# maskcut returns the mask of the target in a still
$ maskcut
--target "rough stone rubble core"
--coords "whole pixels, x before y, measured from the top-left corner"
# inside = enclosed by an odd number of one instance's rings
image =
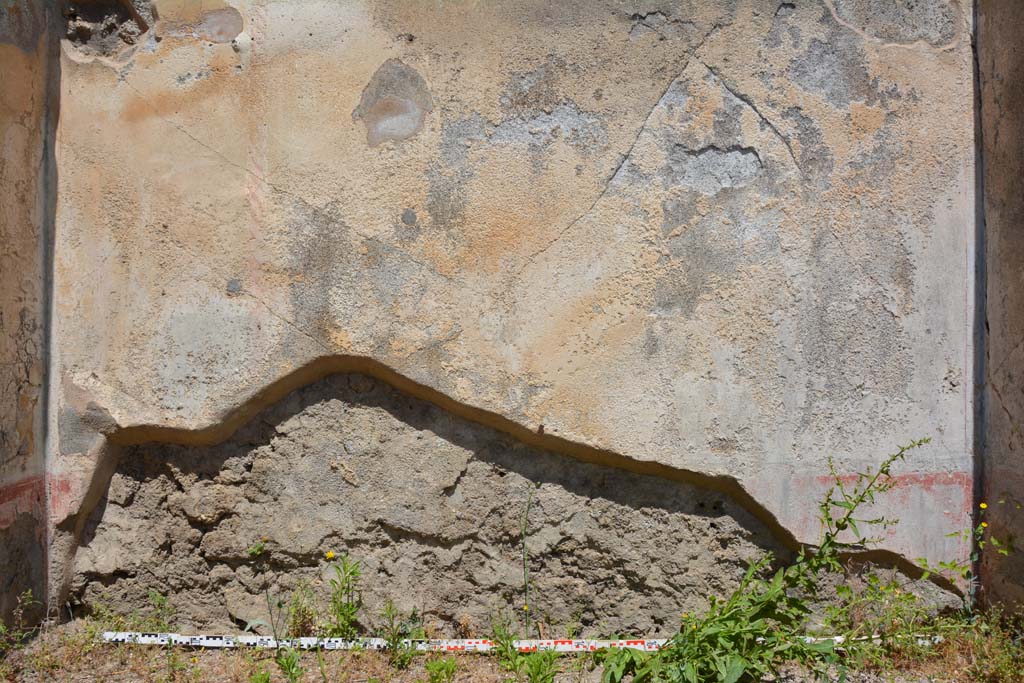
[[[404,611],[419,610],[435,633],[486,632],[493,617],[522,607],[521,519],[531,497],[527,542],[531,563],[531,609],[554,626],[579,621],[582,626],[615,632],[672,633],[682,612],[703,609],[708,596],[730,592],[745,571],[747,561],[768,550],[784,561],[790,554],[753,516],[721,493],[586,463],[524,445],[492,429],[471,423],[362,374],[333,375],[295,392],[252,420],[227,442],[206,448],[146,444],[124,450],[107,494],[86,525],[76,561],[73,601],[91,605],[144,605],[148,591],[171,592],[183,623],[199,628],[233,628],[267,616],[264,589],[285,596],[307,583],[322,595],[332,574],[324,558],[326,551],[347,552],[363,564],[367,628],[389,597]],[[262,576],[246,549],[265,537],[271,570]]]

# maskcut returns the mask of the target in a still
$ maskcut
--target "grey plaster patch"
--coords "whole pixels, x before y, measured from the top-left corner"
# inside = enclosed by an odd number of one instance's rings
[[[110,415],[108,411],[91,400],[81,412],[66,404],[61,407],[58,424],[59,447],[60,453],[67,454],[88,452],[95,443],[99,435],[110,431],[116,427],[116,420]]]
[[[727,93],[724,106],[715,112],[713,122],[714,137],[718,144],[737,144],[742,138],[742,112],[748,105],[731,93]]]
[[[806,50],[792,61],[787,72],[792,81],[805,90],[819,94],[836,107],[848,107],[851,101],[872,101],[877,96],[865,64],[865,57],[857,36],[851,33],[837,30],[832,32],[827,40],[813,39]]]
[[[417,221],[417,216],[415,211],[411,208],[407,208],[403,210],[401,216],[401,220],[404,225],[411,226],[415,225]]]
[[[663,235],[667,235],[674,229],[689,222],[697,213],[698,193],[688,191],[665,199],[662,203],[662,212],[663,216],[662,227]]]
[[[761,172],[763,166],[759,154],[751,147],[732,146],[725,148],[710,146],[695,150],[688,149],[681,145],[675,145],[669,154],[668,165],[664,172],[664,176],[669,183],[692,189],[705,195],[713,195],[724,189],[738,187],[748,184]]]
[[[830,177],[834,167],[834,158],[825,142],[820,127],[798,107],[789,107],[782,114],[783,118],[793,123],[796,128],[796,139],[799,144],[799,159],[800,167],[806,178],[821,188],[827,187],[830,183]]]
[[[410,138],[421,130],[427,114],[433,110],[433,101],[425,80],[416,70],[396,59],[389,59],[376,71],[363,91],[359,104],[353,112],[353,119],[362,121],[366,127],[368,145],[374,147],[388,140],[400,141]]]
[[[433,226],[445,230],[450,230],[460,227],[464,221],[466,203],[464,186],[472,176],[472,170],[467,166],[446,167],[439,164],[432,164],[427,173],[429,184],[426,206],[427,213]]]
[[[487,139],[488,124],[484,118],[474,111],[470,116],[445,122],[442,129],[440,157],[429,166],[427,175],[429,182],[426,210],[434,227],[449,230],[462,224],[465,208],[464,186],[473,176],[472,166],[467,163],[470,147]]]
[[[502,110],[510,117],[527,116],[538,111],[552,108],[561,102],[562,98],[558,91],[556,83],[556,75],[566,68],[564,61],[557,57],[549,57],[547,62],[534,70],[512,74],[506,83],[505,88],[499,100]]]
[[[124,454],[107,496],[87,525],[76,564],[75,599],[88,605],[117,604],[129,609],[144,605],[148,590],[170,591],[186,626],[231,628],[236,623],[265,616],[264,588],[283,597],[303,580],[324,596],[330,572],[323,559],[325,551],[347,552],[364,563],[364,627],[373,628],[380,605],[389,597],[403,610],[419,609],[438,634],[453,634],[463,623],[482,633],[498,611],[523,604],[520,521],[531,496],[527,527],[533,611],[548,618],[556,631],[576,617],[586,632],[672,633],[681,612],[702,609],[708,597],[735,588],[748,560],[764,550],[789,555],[750,514],[720,494],[669,481],[588,464],[526,446],[488,428],[465,421],[367,376],[333,375],[292,394],[254,419],[229,441],[214,447],[138,446]],[[245,549],[267,536],[268,572],[256,574]]]
[[[915,359],[907,342],[908,334],[900,319],[885,307],[887,293],[902,302],[913,300],[913,269],[906,246],[891,223],[893,215],[879,210],[861,217],[865,228],[857,233],[843,231],[841,227],[820,230],[814,237],[808,262],[811,266],[808,294],[800,303],[801,317],[809,323],[799,327],[799,349],[805,364],[807,405],[801,417],[798,433],[826,428],[836,441],[852,438],[862,428],[860,411],[867,395],[900,400],[905,398],[915,369]],[[829,412],[826,423],[817,406],[839,406]],[[883,417],[877,427],[884,428],[884,421],[893,418]]]
[[[523,143],[542,148],[562,137],[584,154],[596,153],[608,143],[604,124],[598,116],[580,110],[573,102],[563,102],[547,111],[543,111],[530,116],[516,117],[504,120],[495,126],[491,126],[485,134],[491,142],[500,144]]]
[[[291,238],[289,272],[296,276],[290,287],[290,295],[297,322],[305,329],[317,331],[326,336],[330,327],[329,293],[333,288],[347,286],[355,288],[355,275],[361,272],[351,231],[345,222],[337,203],[331,203],[321,208],[291,198],[286,220]]]
[[[935,46],[946,45],[954,40],[958,32],[957,24],[960,18],[957,6],[948,0],[834,0],[834,8],[839,18],[871,37],[884,42],[906,44],[923,41]]]
[[[791,20],[796,11],[796,3],[788,2],[782,2],[778,7],[774,16],[772,26],[765,41],[766,45],[771,48],[777,48],[782,46],[784,38],[788,37],[792,48],[800,47],[801,33],[799,26]]]

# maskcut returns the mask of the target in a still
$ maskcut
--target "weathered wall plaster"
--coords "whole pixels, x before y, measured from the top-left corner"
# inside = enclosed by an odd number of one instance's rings
[[[72,603],[86,605],[145,605],[148,591],[171,592],[183,626],[217,631],[267,618],[265,593],[288,595],[305,583],[319,595],[333,574],[325,553],[345,548],[363,564],[364,626],[371,627],[387,598],[405,612],[417,609],[433,633],[487,634],[493,618],[524,605],[521,533],[525,514],[533,615],[561,633],[570,622],[607,633],[672,633],[680,612],[706,609],[708,596],[732,591],[746,569],[746,563],[768,550],[785,560],[791,552],[747,510],[725,494],[653,476],[630,474],[529,447],[495,430],[468,422],[364,374],[337,374],[299,390],[261,413],[228,441],[215,446],[140,445],[123,451],[107,496],[86,525],[75,568]],[[267,561],[250,557],[247,550],[263,539]]]
[[[52,223],[53,176],[52,151],[56,58],[55,13],[40,3],[15,1],[0,4],[0,189],[0,304],[0,619],[7,617],[19,594],[31,589],[37,598],[44,594],[46,530],[44,464],[45,343],[47,244],[48,223]]]
[[[53,413],[57,424],[50,454],[51,596],[59,601],[76,581],[76,552],[88,552],[90,515],[109,506],[108,488],[132,454],[152,460],[160,449],[131,450],[143,442],[207,444],[226,439],[259,410],[333,371],[361,371],[538,448],[728,493],[785,545],[816,537],[815,500],[828,484],[826,455],[846,474],[863,469],[914,437],[934,438],[908,462],[886,509],[904,520],[885,541],[888,551],[910,558],[965,557],[966,547],[946,535],[970,523],[973,492],[974,117],[970,6],[954,0],[926,0],[896,11],[872,0],[500,3],[334,2],[135,0],[110,22],[88,18],[103,2],[77,2],[79,23],[63,44],[54,281]]]
[[[978,22],[980,105],[984,166],[984,229],[986,246],[987,298],[985,325],[988,331],[985,392],[985,461],[983,499],[989,506],[986,515],[991,524],[992,533],[1005,540],[1015,541],[1019,549],[1024,530],[1024,464],[1020,458],[1024,442],[1021,431],[1024,412],[1024,210],[1024,51],[1018,38],[1024,23],[1024,5],[985,0],[978,4]],[[1019,551],[1003,558],[990,547],[984,558],[984,582],[989,598],[1024,602],[1024,562]]]

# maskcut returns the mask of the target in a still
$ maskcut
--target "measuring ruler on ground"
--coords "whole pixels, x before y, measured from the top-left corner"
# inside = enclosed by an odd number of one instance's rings
[[[386,650],[388,645],[386,639],[376,638],[347,639],[306,637],[290,639],[275,639],[271,637],[250,635],[184,635],[173,633],[116,632],[109,631],[102,634],[104,642],[126,644],[172,646],[221,649],[226,648],[248,648],[267,649],[290,648],[306,650]],[[552,651],[566,653],[583,653],[606,649],[632,649],[648,651],[656,651],[666,643],[668,639],[541,639],[537,640],[515,640],[514,645],[519,652]],[[404,640],[402,645],[423,652],[492,652],[498,648],[497,642],[489,639],[431,639],[427,640]]]

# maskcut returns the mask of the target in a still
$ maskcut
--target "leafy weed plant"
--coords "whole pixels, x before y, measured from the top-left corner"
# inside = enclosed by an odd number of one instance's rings
[[[288,683],[295,683],[303,679],[304,670],[301,665],[301,656],[299,651],[293,648],[280,648],[275,655],[275,662]]]
[[[829,463],[835,480],[818,509],[822,530],[818,545],[802,549],[793,563],[766,578],[774,559],[769,555],[751,564],[737,589],[726,600],[713,599],[705,616],[683,619],[679,632],[656,654],[627,650],[612,651],[604,655],[603,683],[619,683],[631,675],[633,683],[739,683],[779,676],[779,666],[789,662],[797,662],[820,674],[843,663],[835,641],[808,639],[804,634],[823,572],[837,572],[842,569],[841,554],[871,542],[860,529],[884,527],[894,522],[880,517],[862,517],[860,510],[895,485],[890,469],[928,439],[908,443],[886,458],[878,469],[859,473],[851,484],[846,484]],[[845,651],[857,646],[855,641],[847,641]]]
[[[343,554],[333,566],[335,578],[330,579],[330,592],[328,621],[325,628],[325,636],[348,639],[354,639],[359,635],[358,620],[363,604],[358,585],[362,574],[359,562],[349,558],[347,554]]]
[[[308,583],[302,581],[292,594],[288,606],[288,616],[286,628],[286,637],[293,638],[312,636],[316,635],[318,616],[314,596]]]
[[[452,683],[458,670],[457,660],[452,656],[446,656],[446,657],[431,659],[425,663],[425,668],[428,675],[428,679],[429,683]]]
[[[415,647],[412,641],[425,638],[425,633],[422,625],[422,621],[415,609],[406,617],[395,606],[392,600],[388,599],[385,604],[382,614],[384,624],[380,634],[385,640],[390,663],[398,670],[403,670],[409,667],[416,653]]]

